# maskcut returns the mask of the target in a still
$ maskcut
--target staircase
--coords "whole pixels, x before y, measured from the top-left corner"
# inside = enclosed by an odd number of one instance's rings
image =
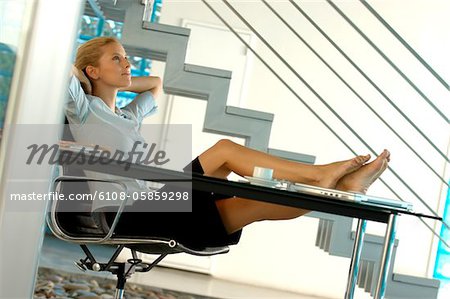
[[[267,148],[273,119],[273,114],[226,105],[231,76],[231,72],[223,70],[188,64],[184,63],[190,30],[185,28],[153,23],[141,22],[143,6],[139,5],[131,5],[126,12],[125,21],[122,33],[122,41],[130,55],[137,55],[143,57],[165,61],[164,90],[169,94],[206,100],[207,104],[203,129],[206,132],[214,133],[245,138],[245,146],[270,153],[282,154],[291,159],[308,163],[313,163],[315,158],[307,155],[288,152]],[[138,32],[136,28],[143,28]]]
[[[352,218],[315,212],[308,215],[319,219],[319,226],[316,238],[316,246],[323,250],[331,255],[350,258],[351,256],[355,235],[352,231]],[[388,276],[385,296],[390,299],[405,298],[430,299],[437,298],[440,284],[439,280],[425,278],[393,273],[393,269],[395,262],[396,252],[399,240],[395,239]],[[358,286],[373,295],[376,285],[376,280],[378,276],[379,262],[384,240],[384,238],[379,236],[369,234],[365,234],[363,249],[361,255],[361,259],[357,282]]]
[[[129,1],[125,13],[121,14],[107,6],[102,6],[106,17],[114,16],[115,20],[124,22],[122,42],[128,54],[166,62],[164,80],[165,93],[194,98],[207,101],[203,131],[219,134],[244,138],[246,146],[288,159],[308,163],[314,163],[315,157],[308,155],[268,148],[268,144],[274,115],[267,113],[226,105],[231,76],[231,72],[223,70],[194,65],[185,63],[185,59],[190,30],[185,28],[141,21],[144,8],[139,1]],[[315,212],[308,215],[319,219],[319,225],[315,245],[331,255],[350,258],[352,251],[355,233],[351,231],[353,219],[346,217]],[[427,299],[437,298],[439,286],[438,280],[393,273],[397,245],[399,241],[396,239],[387,281],[386,297],[392,299],[408,298]],[[383,243],[383,238],[373,235],[365,234],[357,285],[372,295],[376,285],[376,280]],[[123,21],[117,18],[123,16]],[[90,14],[87,9],[85,13]]]

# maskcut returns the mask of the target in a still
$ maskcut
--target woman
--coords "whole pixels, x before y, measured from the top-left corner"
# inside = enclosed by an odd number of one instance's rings
[[[160,78],[151,76],[147,77],[131,77],[130,66],[123,46],[115,38],[102,37],[89,40],[78,49],[69,92],[71,100],[68,104],[66,114],[70,122],[81,125],[89,123],[101,123],[113,125],[119,130],[126,126],[135,133],[139,130],[142,119],[155,111],[154,98],[160,93],[162,85]],[[116,232],[129,232],[131,226],[134,233],[143,235],[173,237],[185,245],[197,248],[208,246],[220,246],[238,243],[243,226],[257,221],[291,219],[306,214],[307,210],[240,198],[229,198],[204,192],[193,192],[193,213],[123,213]],[[192,163],[192,171],[215,177],[225,178],[232,172],[245,176],[251,176],[255,166],[274,169],[273,178],[342,190],[348,190],[365,193],[369,187],[381,174],[386,168],[391,154],[386,150],[370,163],[366,163],[370,159],[370,155],[356,157],[349,160],[323,165],[310,165],[289,161],[247,148],[224,139],[220,141],[197,157]],[[116,107],[116,97],[120,89],[140,93],[128,106],[121,109]],[[115,137],[119,143],[122,135],[128,132],[119,132]]]

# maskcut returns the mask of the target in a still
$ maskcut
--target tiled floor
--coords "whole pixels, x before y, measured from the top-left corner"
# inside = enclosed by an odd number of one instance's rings
[[[190,293],[218,298],[226,298],[247,299],[251,298],[284,299],[325,299],[327,298],[312,297],[290,292],[286,292],[272,289],[253,286],[237,283],[215,278],[209,275],[161,267],[157,267],[146,273],[138,273],[134,275],[145,275],[145,281],[151,282],[154,287]],[[46,235],[41,253],[39,266],[49,268],[57,269],[69,272],[74,272],[81,273],[72,262],[84,257],[84,256],[79,246],[61,241],[53,237]],[[106,258],[112,250],[104,247],[98,247],[93,250],[95,256],[102,260]],[[105,277],[114,277],[110,274],[96,273],[89,270],[89,274]],[[133,277],[129,280],[133,283]],[[143,279],[139,279],[140,284]]]

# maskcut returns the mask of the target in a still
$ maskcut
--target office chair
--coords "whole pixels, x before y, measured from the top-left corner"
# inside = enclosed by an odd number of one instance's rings
[[[126,281],[134,272],[148,272],[169,254],[184,253],[200,256],[210,256],[229,252],[228,246],[220,247],[211,247],[200,250],[190,248],[173,239],[168,238],[135,236],[131,230],[125,235],[118,234],[114,231],[127,202],[122,201],[110,226],[103,212],[91,212],[93,200],[52,200],[47,215],[47,224],[54,235],[58,238],[65,241],[79,244],[86,257],[74,263],[82,271],[90,270],[98,272],[107,271],[117,276],[115,299],[123,298],[124,289]],[[62,175],[57,176],[53,181],[53,190],[63,194],[67,199],[69,194],[90,194],[88,182],[93,181],[119,185],[127,193],[126,184],[119,180],[103,180],[95,178],[87,178],[82,169],[75,169],[66,165],[61,165]],[[89,249],[87,244],[102,244],[117,245],[116,249],[108,261],[99,262]],[[137,257],[137,252],[141,252],[159,255],[159,257],[151,263],[144,262]],[[117,258],[125,247],[131,249],[132,257],[125,262],[116,262]]]

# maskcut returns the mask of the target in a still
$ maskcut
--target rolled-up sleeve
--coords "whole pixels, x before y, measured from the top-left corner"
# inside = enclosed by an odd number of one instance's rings
[[[155,113],[158,108],[155,100],[152,93],[149,91],[141,93],[135,97],[135,99],[122,109],[127,110],[133,114],[134,114],[139,123],[146,117]]]
[[[65,111],[66,115],[72,123],[74,122],[83,123],[87,116],[89,108],[89,101],[84,91],[81,86],[80,82],[76,76],[72,75],[70,79],[69,86],[68,94],[69,94],[66,104]]]

